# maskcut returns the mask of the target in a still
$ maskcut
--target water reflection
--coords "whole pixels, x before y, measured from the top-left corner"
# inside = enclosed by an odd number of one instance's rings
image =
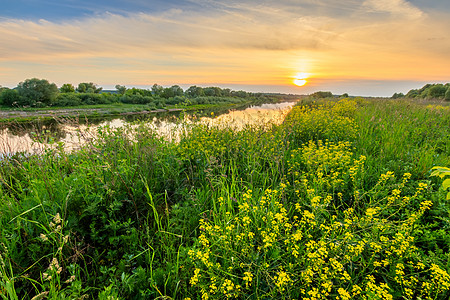
[[[285,116],[296,102],[283,102],[285,103],[269,104],[263,104],[259,106],[251,106],[243,110],[233,110],[225,114],[220,115],[215,118],[202,118],[202,121],[212,125],[219,124],[223,126],[230,126],[238,130],[247,125],[255,125],[264,126],[268,124],[279,124],[283,121]]]
[[[258,106],[245,106],[240,110],[217,109],[191,113],[175,112],[136,114],[110,118],[105,117],[94,120],[88,120],[80,118],[57,118],[50,120],[28,123],[0,124],[0,156],[11,155],[18,152],[34,153],[38,154],[50,148],[61,146],[70,151],[78,149],[87,141],[95,138],[99,127],[119,128],[127,125],[132,126],[139,122],[144,122],[163,137],[170,140],[178,137],[182,128],[180,123],[189,124],[196,122],[202,122],[206,124],[225,126],[230,126],[238,130],[249,124],[254,125],[262,125],[270,123],[279,123],[283,120],[285,115],[296,102],[286,102],[275,104],[265,104]]]

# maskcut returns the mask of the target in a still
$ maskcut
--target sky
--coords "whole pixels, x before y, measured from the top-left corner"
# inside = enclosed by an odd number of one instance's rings
[[[422,87],[426,83],[450,83],[450,1],[446,0],[343,0],[339,1],[323,0],[138,0],[89,0],[2,0],[0,14],[0,86],[13,87],[28,78],[43,78],[60,86],[65,83],[93,82],[107,89],[113,89],[116,84],[145,88],[157,83],[164,86],[179,85],[186,88],[192,85],[221,87],[254,92],[271,92],[307,94],[317,91],[330,91],[334,93],[367,96],[390,96],[394,93]],[[304,87],[294,85],[295,79],[306,80]]]

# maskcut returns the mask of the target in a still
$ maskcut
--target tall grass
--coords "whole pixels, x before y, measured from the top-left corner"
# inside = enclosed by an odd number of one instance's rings
[[[67,153],[60,147],[35,156],[16,155],[0,161],[0,294],[3,299],[36,298],[163,299],[208,298],[271,299],[275,298],[334,299],[447,299],[450,295],[450,265],[449,206],[438,178],[429,178],[432,166],[450,166],[450,111],[438,106],[428,107],[410,102],[371,101],[360,98],[316,103],[305,103],[294,108],[282,125],[247,126],[241,130],[202,124],[190,125],[178,140],[168,141],[160,137],[147,125],[113,129],[100,129],[96,138],[77,152]]]

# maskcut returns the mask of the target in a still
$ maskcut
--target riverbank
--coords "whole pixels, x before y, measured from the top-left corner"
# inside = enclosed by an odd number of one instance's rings
[[[144,104],[130,103],[115,101],[97,102],[97,104],[92,103],[73,106],[27,107],[26,106],[13,108],[8,106],[0,106],[0,123],[11,122],[28,122],[38,120],[46,120],[54,118],[71,118],[76,117],[89,119],[98,118],[109,116],[114,116],[140,114],[148,114],[166,112],[186,111],[236,109],[251,105],[259,105],[265,103],[269,103],[290,102],[298,100],[302,96],[290,95],[276,95],[266,96],[261,94],[249,97],[202,97],[190,99],[180,98],[173,98]],[[103,94],[97,97],[107,97]]]
[[[162,137],[169,139],[179,135],[179,124],[184,121],[191,122],[201,119],[206,123],[217,124],[226,119],[228,124],[233,123],[234,127],[241,127],[247,125],[261,124],[275,119],[281,121],[284,114],[297,102],[284,102],[282,103],[269,103],[258,105],[221,106],[217,107],[209,105],[196,106],[197,110],[165,109],[150,111],[125,112],[118,115],[101,115],[87,119],[79,116],[67,117],[58,117],[54,116],[50,119],[37,119],[31,122],[6,122],[0,123],[0,155],[10,156],[18,152],[35,153],[41,153],[47,149],[54,149],[58,144],[68,151],[77,150],[85,141],[85,136],[89,136],[90,140],[98,131],[99,127],[110,127],[115,128],[131,126],[144,122],[153,128],[156,133]]]
[[[158,113],[184,111],[192,111],[204,109],[212,109],[220,107],[230,109],[241,106],[242,105],[230,104],[218,104],[187,106],[168,106],[164,108],[154,109],[150,109],[147,105],[129,104],[120,104],[109,104],[88,106],[84,106],[69,108],[58,108],[46,109],[38,108],[34,109],[30,108],[24,109],[8,109],[0,110],[0,123],[19,122],[19,123],[30,122],[38,120],[42,121],[57,118],[71,118],[75,117],[88,119],[126,115],[132,115]]]
[[[42,121],[54,119],[69,118],[77,118],[89,120],[96,119],[107,118],[118,116],[141,115],[176,112],[186,111],[187,112],[200,111],[220,113],[235,109],[242,109],[254,105],[260,105],[266,103],[277,103],[290,102],[298,100],[292,97],[287,97],[269,101],[260,101],[248,100],[237,103],[228,103],[224,102],[208,104],[182,105],[168,105],[162,108],[155,108],[151,106],[143,104],[129,104],[119,103],[92,105],[86,105],[71,107],[33,108],[14,108],[0,107],[0,123],[24,123],[36,121]]]

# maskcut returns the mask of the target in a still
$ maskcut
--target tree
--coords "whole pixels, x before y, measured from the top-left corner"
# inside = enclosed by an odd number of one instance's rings
[[[434,99],[440,99],[444,98],[445,94],[447,90],[445,86],[442,84],[436,84],[428,88],[427,93],[427,98]]]
[[[167,99],[175,96],[173,90],[170,88],[164,88],[163,91],[160,96]]]
[[[183,89],[179,86],[178,85],[174,85],[170,88],[174,91],[175,96],[183,96],[184,94],[184,93]]]
[[[445,98],[443,98],[447,101],[450,101],[450,85],[447,89],[446,93],[445,94]]]
[[[222,96],[226,97],[230,97],[231,95],[231,90],[228,88],[224,88],[226,89],[222,89]]]
[[[417,95],[421,98],[426,98],[428,93],[428,89],[433,85],[431,84],[427,84],[425,85],[421,88],[418,90],[417,91]]]
[[[231,91],[231,96],[241,98],[247,98],[249,94],[246,92],[242,90],[238,90],[240,91]]]
[[[394,93],[392,97],[390,98],[394,99],[403,98],[405,95],[402,93]]]
[[[56,98],[59,92],[57,87],[55,83],[50,83],[44,79],[31,78],[33,79],[28,79],[23,82],[20,82],[17,88],[18,93],[21,98],[21,105],[38,105],[39,102],[45,105],[50,105]]]
[[[151,90],[152,90],[152,94],[155,96],[161,96],[164,90],[164,88],[162,86],[155,83],[152,87]]]
[[[9,106],[14,106],[14,104],[19,104],[20,100],[20,97],[18,92],[17,91],[17,90],[5,88],[2,88],[0,95],[0,104],[6,105]]]
[[[412,89],[406,94],[406,98],[415,98],[419,96],[419,91],[416,89]]]
[[[135,95],[148,96],[152,96],[152,92],[148,90],[144,89],[141,89],[133,87],[134,88],[127,89],[124,94],[125,95]]]
[[[127,90],[127,88],[125,86],[117,85],[115,87],[118,93],[118,94],[123,95],[124,95]]]
[[[80,93],[95,93],[97,94],[101,92],[102,90],[102,88],[101,87],[97,87],[94,83],[90,82],[91,83],[79,83],[77,88],[76,91]]]
[[[197,97],[204,96],[204,91],[202,87],[195,86],[191,86],[185,91],[185,95],[188,97],[192,97],[193,98]]]
[[[164,88],[162,94],[160,95],[164,98],[171,98],[177,96],[182,96],[184,93],[183,89],[179,86],[177,85],[173,85],[173,86],[168,88]]]
[[[221,94],[222,90],[218,87],[207,87],[203,89],[206,96],[221,96],[222,92]]]
[[[446,83],[445,85],[443,84],[427,84],[422,87],[423,88],[417,89],[412,89],[407,93],[405,97],[408,98],[412,98],[433,99],[449,99],[450,101],[450,96],[447,96],[447,92],[450,87],[450,83]]]
[[[75,88],[72,84],[68,83],[64,84],[60,87],[60,92],[63,93],[71,93],[75,92]]]

